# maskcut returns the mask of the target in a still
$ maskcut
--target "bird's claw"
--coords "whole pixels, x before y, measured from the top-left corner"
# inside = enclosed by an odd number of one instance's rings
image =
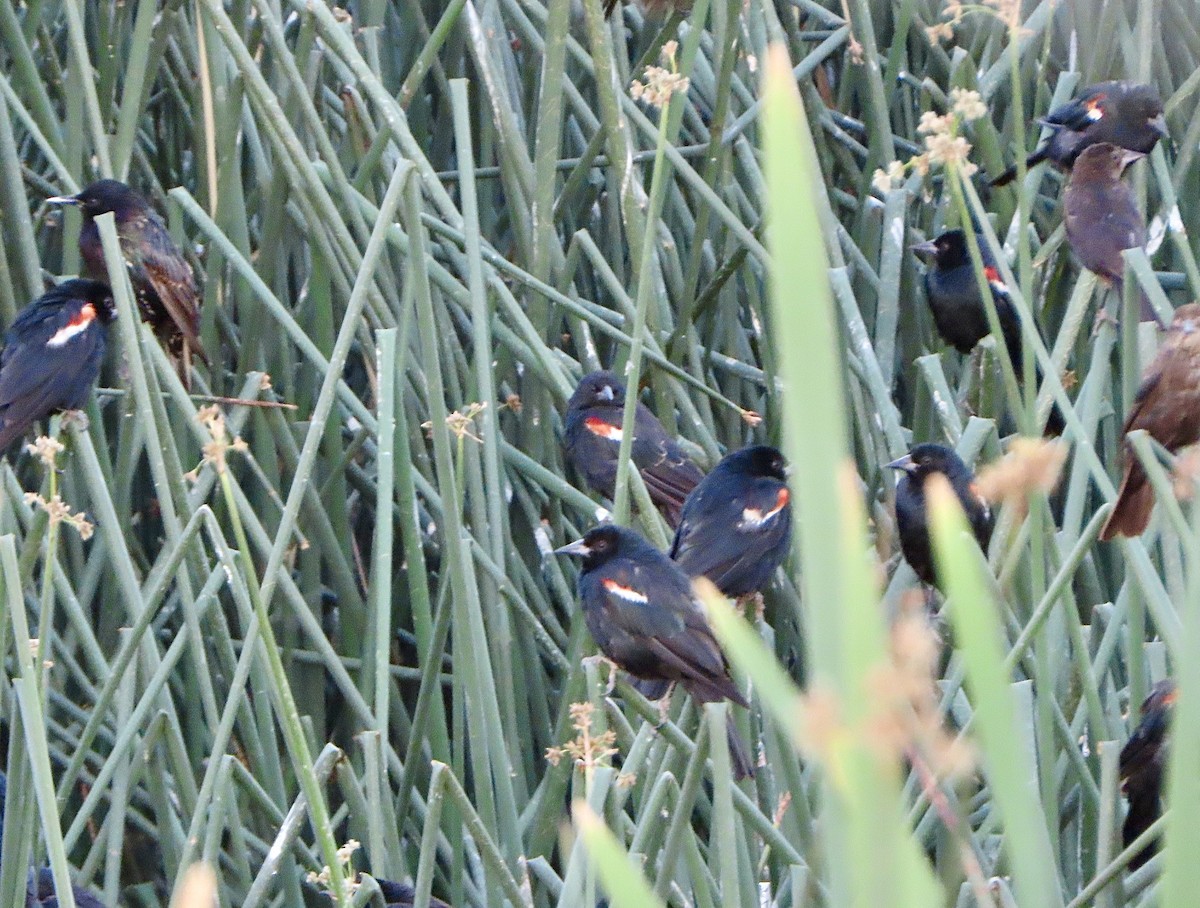
[[[1105,308],[1101,307],[1097,311],[1092,327],[1091,336],[1096,337],[1105,323],[1111,324],[1115,330],[1119,330],[1120,326],[1119,320],[1115,317]]]
[[[82,431],[87,431],[90,425],[90,421],[85,411],[80,409],[69,410],[63,411],[61,419],[61,425],[64,429],[72,425],[76,425]]]
[[[586,657],[581,661],[584,666],[595,666],[598,668],[603,665],[608,666],[608,679],[604,693],[605,697],[611,696],[614,691],[617,677],[620,667],[612,660],[601,654],[597,654],[592,656]]]
[[[668,722],[670,704],[675,685],[672,681],[663,695],[657,702],[657,707],[660,721],[660,725],[664,725]]]

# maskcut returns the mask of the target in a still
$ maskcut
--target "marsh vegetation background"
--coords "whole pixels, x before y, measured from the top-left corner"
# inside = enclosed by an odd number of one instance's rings
[[[28,866],[48,864],[116,905],[163,905],[193,861],[215,868],[220,903],[251,908],[379,899],[373,885],[347,888],[359,870],[462,906],[723,905],[730,906],[1191,905],[1200,889],[1199,691],[1200,550],[1191,501],[1161,511],[1147,536],[1110,544],[1095,541],[1120,468],[1121,420],[1158,335],[1132,317],[1136,287],[1175,307],[1200,293],[1194,238],[1200,212],[1199,21],[1194,0],[1010,0],[969,7],[930,0],[695,0],[690,11],[622,5],[606,20],[598,0],[365,0],[336,7],[321,0],[4,0],[0,5],[0,322],[5,324],[54,277],[78,272],[78,213],[53,214],[44,200],[112,175],[141,188],[164,215],[203,284],[202,338],[213,359],[186,392],[150,334],[121,320],[86,425],[66,425],[56,470],[16,452],[1,466],[0,717],[8,782],[0,903],[20,906]],[[547,553],[583,534],[608,504],[583,490],[561,455],[562,408],[581,373],[632,362],[646,403],[704,467],[751,440],[780,444],[792,459],[797,551],[758,605],[714,618],[754,708],[736,719],[761,762],[754,780],[731,781],[720,710],[674,696],[667,717],[596,663],[575,599],[573,566]],[[1083,86],[1110,77],[1154,83],[1172,136],[1131,172],[1152,236],[1125,301],[1076,266],[1063,240],[1058,176],[1046,171],[981,196],[982,182],[1037,142],[1036,118]],[[889,463],[918,441],[942,441],[980,464],[998,460],[1019,426],[1033,437],[1054,396],[1068,420],[1061,477],[1051,493],[1026,471],[1008,489],[986,567],[947,514],[948,596],[924,597],[896,551]],[[935,335],[910,246],[972,216],[1007,248],[1008,283],[1047,344],[1025,341],[1047,377],[1038,396],[1019,397],[990,340],[964,358]],[[1170,673],[1182,678],[1171,850],[1131,875],[1121,848],[1117,753],[1152,682]],[[24,494],[60,497],[95,528],[87,540]],[[668,528],[632,488],[633,523],[662,547]],[[921,115],[950,113],[929,168],[903,164],[930,148]]]

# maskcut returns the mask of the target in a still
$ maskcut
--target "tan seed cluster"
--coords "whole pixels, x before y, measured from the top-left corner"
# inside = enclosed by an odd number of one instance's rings
[[[613,730],[609,729],[597,735],[594,731],[593,722],[594,706],[590,701],[572,703],[569,712],[577,735],[574,739],[561,746],[548,748],[546,752],[546,760],[555,767],[564,756],[569,756],[589,774],[596,766],[608,765],[609,758],[619,752],[615,746],[616,736]]]
[[[1069,449],[1060,441],[1022,437],[1013,440],[1005,456],[982,469],[977,476],[976,491],[987,501],[1001,502],[1022,508],[1030,495],[1040,492],[1050,493],[1057,485]]]

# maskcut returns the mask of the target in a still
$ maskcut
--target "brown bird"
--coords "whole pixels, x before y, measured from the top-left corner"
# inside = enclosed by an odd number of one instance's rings
[[[189,385],[190,365],[192,355],[209,362],[199,339],[199,295],[192,270],[171,237],[164,222],[145,198],[128,186],[116,180],[107,179],[93,183],[75,195],[48,198],[48,203],[78,206],[84,216],[79,245],[88,276],[110,283],[95,216],[113,212],[116,231],[141,316],[153,329],[160,341],[177,361],[180,376],[185,385]]]
[[[1163,343],[1144,376],[1124,426],[1124,434],[1137,430],[1145,430],[1172,453],[1200,440],[1200,304],[1192,303],[1178,308]],[[1145,531],[1154,502],[1153,492],[1145,472],[1128,442],[1124,453],[1125,461],[1124,472],[1116,504],[1100,533],[1100,540],[1109,540],[1118,535],[1135,536]]]
[[[1123,250],[1144,247],[1147,241],[1147,229],[1132,190],[1121,178],[1126,166],[1144,155],[1105,142],[1087,147],[1076,159],[1064,195],[1065,229],[1071,247],[1083,266],[1120,291],[1124,272]]]

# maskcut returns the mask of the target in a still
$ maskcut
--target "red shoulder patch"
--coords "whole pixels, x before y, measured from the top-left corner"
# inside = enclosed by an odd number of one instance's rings
[[[584,424],[588,431],[599,437],[618,442],[622,440],[623,434],[620,426],[615,426],[598,417],[587,417]]]
[[[85,331],[90,323],[94,321],[97,316],[93,303],[86,303],[80,309],[66,324],[52,335],[47,341],[47,346],[56,348],[61,347],[74,337]]]
[[[613,579],[604,579],[601,582],[606,591],[613,595],[630,602],[643,605],[648,603],[648,597],[643,593],[632,587],[626,586]]]

